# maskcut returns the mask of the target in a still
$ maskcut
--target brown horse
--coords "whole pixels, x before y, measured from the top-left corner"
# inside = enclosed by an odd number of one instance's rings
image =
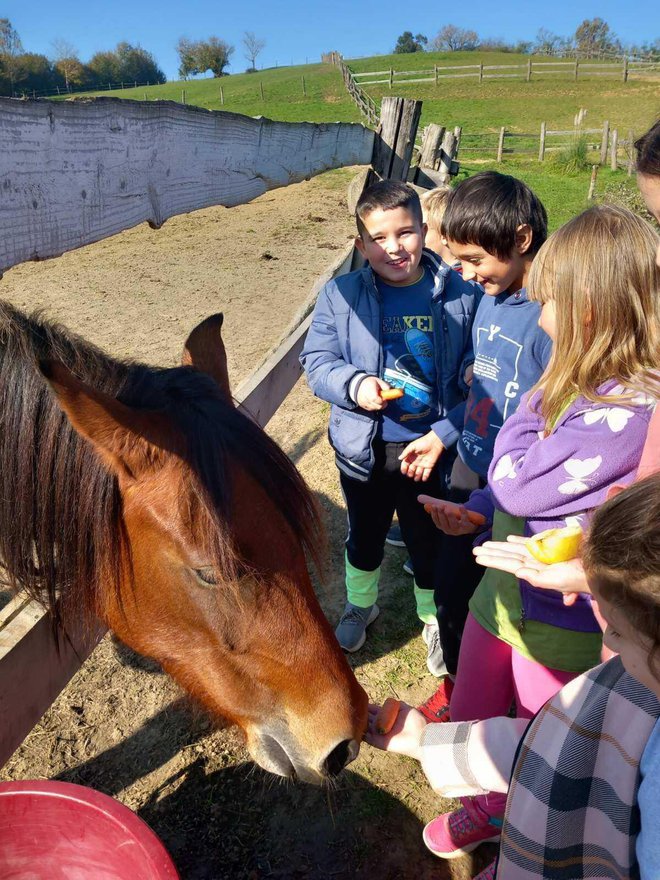
[[[314,594],[306,567],[305,550],[313,556],[318,552],[320,527],[314,503],[299,473],[272,440],[232,404],[221,335],[222,315],[212,316],[193,330],[186,343],[182,368],[161,369],[113,360],[94,346],[37,316],[29,317],[0,302],[0,555],[13,583],[44,603],[64,630],[73,617],[100,618],[131,648],[156,660],[211,712],[228,718],[244,728],[254,761],[272,772],[317,783],[339,772],[357,753],[366,724],[367,698],[351,671]]]

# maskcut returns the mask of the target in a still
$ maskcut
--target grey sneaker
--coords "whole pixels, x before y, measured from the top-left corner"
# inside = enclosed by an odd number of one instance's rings
[[[412,561],[409,557],[404,563],[402,567],[404,572],[410,576],[414,578],[414,572],[412,564]]]
[[[366,627],[372,623],[379,615],[379,607],[375,604],[366,608],[359,607],[347,602],[343,613],[335,632],[338,641],[343,650],[351,653],[361,649],[366,639]]]
[[[422,637],[427,646],[427,667],[430,673],[438,678],[447,675],[448,671],[446,667],[440,640],[438,623],[432,624],[425,624],[422,633]]]

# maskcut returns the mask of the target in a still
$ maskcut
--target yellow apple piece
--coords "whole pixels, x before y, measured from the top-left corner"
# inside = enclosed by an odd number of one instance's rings
[[[532,555],[539,561],[545,564],[552,564],[569,560],[578,556],[583,536],[581,526],[569,526],[564,528],[555,528],[542,531],[527,540],[527,547]]]

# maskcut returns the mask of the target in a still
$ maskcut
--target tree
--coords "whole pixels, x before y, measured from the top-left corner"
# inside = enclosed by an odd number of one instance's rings
[[[68,41],[62,38],[56,38],[52,43],[55,53],[55,61],[54,66],[56,71],[61,75],[64,80],[66,90],[70,91],[71,87],[77,85],[81,85],[84,79],[84,68],[78,57],[77,49]]]
[[[413,36],[412,32],[407,31],[398,37],[396,45],[394,49],[394,53],[399,54],[404,54],[424,51],[424,48],[428,41],[424,35],[420,34]]]
[[[212,71],[215,77],[222,76],[226,73],[224,69],[229,63],[230,56],[234,53],[234,47],[214,36],[206,40],[194,41],[181,37],[177,43],[176,49],[180,59],[179,74],[184,78],[204,73],[208,70]]]
[[[9,82],[11,91],[13,94],[14,85],[20,77],[20,72],[21,68],[20,57],[23,52],[23,47],[19,36],[17,32],[13,27],[9,19],[5,18],[0,18],[0,69]]]
[[[245,32],[242,42],[245,48],[244,56],[250,63],[250,70],[254,71],[256,68],[256,59],[265,47],[267,41],[257,38],[253,32]]]
[[[535,45],[535,50],[536,54],[552,56],[558,53],[560,46],[562,42],[562,38],[542,26],[536,34]]]
[[[574,37],[576,48],[579,53],[591,57],[600,53],[617,51],[621,47],[615,34],[611,32],[609,26],[603,19],[597,17],[592,19],[586,19],[577,27]]]
[[[94,54],[88,63],[95,85],[100,87],[108,84],[115,83],[120,81],[119,68],[119,62],[115,52],[111,51],[101,51]]]
[[[199,72],[204,74],[208,69],[213,72],[214,77],[218,77],[222,76],[226,73],[224,69],[229,63],[230,58],[234,51],[234,47],[219,38],[213,36],[204,41],[200,41],[198,51],[197,59]]]
[[[476,49],[479,44],[479,39],[477,33],[472,30],[465,30],[449,23],[441,29],[434,39],[432,45],[437,51],[463,51]]]
[[[166,78],[163,72],[158,66],[152,54],[139,46],[134,46],[127,42],[120,42],[114,50],[118,60],[118,71],[120,81],[135,82],[164,83]]]
[[[20,70],[19,79],[15,84],[18,90],[29,94],[33,91],[48,91],[54,88],[55,84],[54,70],[52,64],[46,56],[34,53],[24,53],[19,56],[20,62]]]

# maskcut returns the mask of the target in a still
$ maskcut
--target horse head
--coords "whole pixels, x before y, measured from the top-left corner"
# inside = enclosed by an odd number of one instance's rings
[[[148,398],[139,406],[139,388],[131,396],[107,394],[76,377],[73,370],[54,359],[40,365],[73,429],[90,444],[103,467],[114,477],[119,493],[120,560],[110,560],[105,577],[115,583],[97,594],[95,612],[131,648],[158,661],[182,686],[213,713],[230,719],[244,729],[253,759],[268,771],[317,783],[339,772],[357,754],[366,723],[367,698],[352,672],[317,601],[307,569],[305,550],[314,552],[319,538],[315,507],[296,469],[265,433],[232,404],[219,315],[208,319],[193,330],[186,343],[182,367],[159,371],[152,380],[159,386],[157,407]]]

